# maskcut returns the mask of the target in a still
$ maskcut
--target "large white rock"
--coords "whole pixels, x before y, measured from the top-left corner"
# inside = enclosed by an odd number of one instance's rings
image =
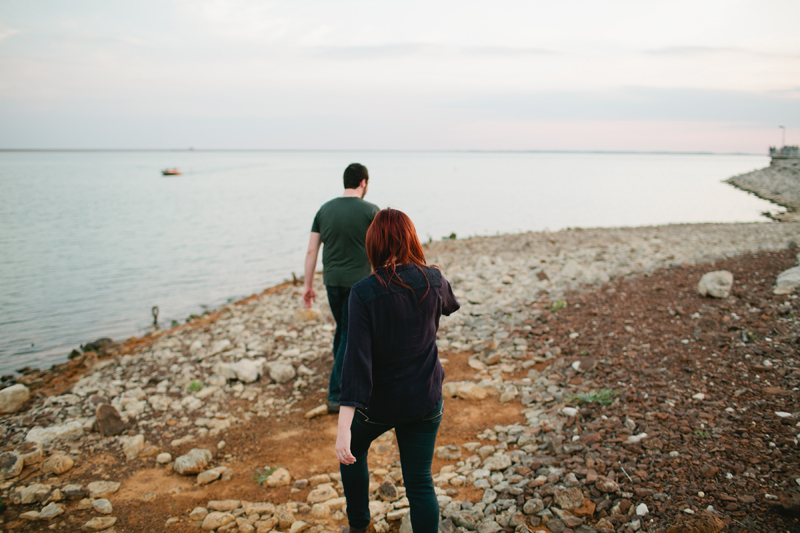
[[[776,287],[796,287],[800,286],[800,266],[791,268],[780,273],[777,277],[776,283]]]
[[[698,292],[703,296],[711,296],[717,298],[727,298],[730,294],[733,283],[733,274],[727,271],[716,271],[710,272],[703,275],[700,280],[697,287]]]
[[[17,412],[30,397],[30,391],[24,384],[15,384],[0,391],[0,414],[8,414]]]
[[[74,440],[82,437],[84,433],[83,424],[78,421],[71,421],[64,424],[52,426],[45,428],[36,427],[30,430],[26,435],[25,440],[44,444],[55,441],[62,440]]]

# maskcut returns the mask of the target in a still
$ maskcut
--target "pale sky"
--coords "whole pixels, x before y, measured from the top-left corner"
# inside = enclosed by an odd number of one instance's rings
[[[134,1],[0,0],[0,148],[267,149],[561,150],[699,151],[764,153],[769,145],[781,144],[780,124],[786,127],[786,144],[800,144],[800,4],[797,0],[543,1],[436,1],[298,0],[279,2],[259,0],[142,0]]]

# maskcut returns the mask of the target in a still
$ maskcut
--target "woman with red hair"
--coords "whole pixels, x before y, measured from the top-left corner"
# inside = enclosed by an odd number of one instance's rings
[[[442,384],[444,372],[438,357],[436,338],[440,317],[455,312],[460,306],[449,284],[437,267],[427,265],[414,225],[406,215],[398,210],[383,209],[375,217],[366,235],[366,248],[373,272],[352,287],[349,302],[348,340],[343,363],[337,440],[335,448],[347,502],[349,533],[364,533],[370,521],[367,455],[371,441],[394,427],[400,454],[403,478],[409,503],[412,528],[415,533],[434,533],[438,531],[439,507],[432,480],[431,467],[436,437],[443,413]]]

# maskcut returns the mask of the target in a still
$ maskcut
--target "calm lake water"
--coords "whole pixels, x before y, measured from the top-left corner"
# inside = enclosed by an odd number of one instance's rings
[[[454,232],[460,237],[571,227],[630,226],[686,222],[763,221],[760,213],[775,206],[721,183],[727,177],[769,165],[767,156],[568,153],[416,152],[185,152],[0,152],[0,373],[6,373],[27,365],[43,368],[64,360],[71,349],[105,335],[119,340],[144,333],[152,322],[150,307],[159,305],[161,323],[168,326],[173,319],[183,322],[189,315],[259,291],[301,272],[311,223],[319,204],[341,193],[341,174],[346,165],[358,160],[370,169],[369,202],[404,210],[415,223],[422,240],[439,239]],[[166,179],[159,172],[164,167],[180,167],[185,175]]]

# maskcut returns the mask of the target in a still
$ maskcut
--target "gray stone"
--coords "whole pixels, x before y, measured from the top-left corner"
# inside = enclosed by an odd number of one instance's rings
[[[24,404],[30,397],[30,391],[24,384],[15,384],[0,391],[0,414],[9,414],[14,413],[20,410]]]
[[[0,455],[0,481],[16,477],[21,473],[24,465],[24,460],[20,455],[14,452],[5,452]]]
[[[184,455],[177,458],[173,466],[173,470],[179,474],[184,475],[191,475],[199,473],[206,470],[213,456],[210,450],[204,449],[194,448]]]
[[[715,271],[704,274],[701,278],[697,287],[698,292],[703,296],[711,296],[717,298],[727,298],[730,294],[733,283],[733,274],[727,271]]]

